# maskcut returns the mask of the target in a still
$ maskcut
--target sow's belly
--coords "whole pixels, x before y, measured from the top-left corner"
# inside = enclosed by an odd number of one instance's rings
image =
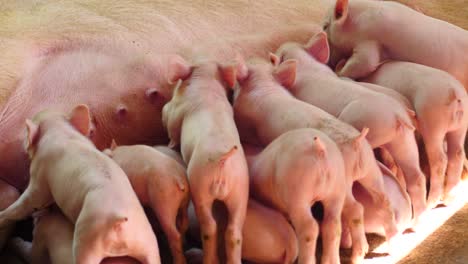
[[[28,181],[28,162],[22,146],[24,135],[24,120],[44,108],[53,108],[69,112],[75,104],[84,103],[90,107],[95,127],[93,140],[99,148],[106,148],[114,137],[118,144],[144,143],[148,144],[167,143],[167,137],[161,122],[161,109],[167,98],[167,93],[148,93],[149,89],[160,91],[161,76],[166,70],[159,61],[159,54],[167,54],[199,47],[211,41],[238,39],[238,43],[233,44],[246,55],[254,53],[265,55],[284,40],[306,40],[312,36],[290,28],[286,30],[282,26],[291,26],[291,20],[295,21],[294,25],[320,23],[331,2],[320,0],[299,0],[293,2],[282,0],[264,0],[252,1],[234,0],[224,4],[218,0],[195,1],[189,5],[184,1],[173,1],[168,9],[167,2],[157,0],[139,4],[125,3],[103,4],[99,1],[92,0],[85,3],[46,1],[32,5],[16,1],[7,2],[0,7],[0,22],[3,26],[0,32],[0,88],[0,178],[23,191]],[[270,41],[247,38],[241,41],[242,35],[270,33]],[[34,70],[35,62],[31,60],[39,55],[51,57]],[[224,51],[225,45],[214,44],[208,51],[212,53]],[[105,49],[89,52],[86,47],[97,42]],[[76,49],[80,53],[55,59],[54,53],[68,53]],[[21,17],[29,17],[25,24]],[[116,46],[133,47],[128,49]],[[141,53],[132,53],[136,49]]]
[[[97,50],[90,49],[89,51],[82,50],[78,52],[68,51],[61,54],[54,54],[52,58],[43,59],[25,75],[0,111],[0,178],[20,190],[24,190],[28,182],[29,176],[28,170],[29,162],[23,146],[23,142],[26,135],[25,128],[25,119],[33,117],[37,112],[47,108],[69,113],[78,104],[87,104],[90,108],[92,116],[92,132],[90,137],[99,149],[108,148],[113,138],[119,144],[164,144],[168,141],[166,133],[162,126],[161,117],[162,107],[167,100],[166,93],[159,92],[156,78],[159,72],[158,64],[141,57],[121,56]]]

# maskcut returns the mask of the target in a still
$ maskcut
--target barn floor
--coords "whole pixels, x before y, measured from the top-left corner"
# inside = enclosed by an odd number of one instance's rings
[[[468,206],[466,202],[464,207],[452,217],[432,235],[430,236],[409,255],[399,262],[400,264],[433,263],[445,263],[464,264],[468,263]]]
[[[441,206],[432,210],[422,219],[417,232],[403,234],[397,237],[389,249],[386,243],[383,243],[383,238],[371,235],[368,237],[372,252],[365,259],[364,264],[390,264],[394,263],[403,264],[468,264],[468,181],[465,181],[456,198],[449,206]],[[7,250],[0,255],[0,264],[27,264]],[[343,256],[342,263],[349,263],[349,249],[341,253]]]
[[[369,254],[363,264],[388,264],[392,263],[405,264],[417,264],[421,263],[430,264],[468,264],[468,181],[465,181],[458,190],[456,197],[449,206],[440,206],[429,211],[423,218],[418,226],[416,232],[402,234],[393,241],[390,250],[386,244],[382,244],[382,239],[378,239],[371,237],[369,239],[373,253]],[[380,243],[380,247],[375,248]]]

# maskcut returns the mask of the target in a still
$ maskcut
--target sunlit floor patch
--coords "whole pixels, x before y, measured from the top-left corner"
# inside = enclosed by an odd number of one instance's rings
[[[454,199],[449,206],[438,206],[437,208],[430,210],[421,218],[420,222],[416,228],[416,232],[408,232],[399,235],[393,239],[390,247],[387,243],[383,243],[373,250],[367,257],[364,262],[366,264],[389,264],[396,263],[401,260],[406,256],[442,225],[468,202],[468,181],[465,181],[459,186]]]

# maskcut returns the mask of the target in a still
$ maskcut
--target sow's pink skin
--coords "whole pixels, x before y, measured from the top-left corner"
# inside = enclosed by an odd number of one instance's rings
[[[54,1],[46,0],[33,6],[17,2],[1,6],[13,11],[6,16],[2,16],[2,29],[0,36],[0,111],[0,189],[2,185],[24,191],[29,181],[27,154],[20,150],[24,120],[45,108],[69,113],[72,106],[81,103],[89,105],[94,118],[95,127],[92,139],[99,149],[107,148],[114,137],[120,144],[167,144],[167,136],[161,121],[161,109],[168,99],[166,76],[168,59],[175,54],[188,57],[203,49],[219,61],[227,59],[236,51],[246,55],[266,55],[266,51],[274,49],[281,43],[289,39],[304,41],[320,28],[318,24],[330,4],[319,0],[298,0],[292,4],[284,0],[259,0],[255,1],[233,0],[226,3],[215,0],[184,2],[173,2],[169,6],[165,0],[157,0],[138,3],[126,0],[105,5],[99,0],[91,0],[85,5],[69,2],[58,5]],[[26,16],[31,23],[19,23]],[[286,25],[294,17],[295,25]],[[250,19],[241,19],[247,14]],[[236,21],[231,24],[224,21]]]
[[[279,136],[291,130],[302,128],[314,128],[319,130],[336,142],[344,158],[346,179],[349,184],[343,212],[343,228],[344,246],[350,247],[353,243],[353,259],[358,260],[363,257],[368,248],[363,227],[363,210],[361,205],[356,202],[351,192],[351,182],[358,180],[372,195],[373,199],[383,206],[375,213],[382,221],[386,228],[386,234],[389,239],[397,233],[393,214],[383,188],[383,180],[382,175],[378,167],[371,147],[365,138],[367,128],[360,134],[356,129],[318,108],[294,98],[282,85],[290,88],[295,81],[296,62],[288,60],[275,67],[268,61],[261,59],[254,59],[246,67],[244,63],[239,64],[239,87],[234,94],[234,109],[236,122],[243,141],[257,145],[259,141],[265,147]],[[351,232],[352,241],[349,241],[349,232]]]
[[[99,149],[107,148],[114,137],[120,144],[167,144],[167,135],[161,121],[161,111],[167,95],[166,75],[168,58],[175,54],[187,57],[206,49],[214,59],[221,61],[228,59],[236,50],[247,56],[263,56],[286,40],[305,41],[320,28],[318,24],[331,4],[320,0],[297,0],[293,4],[285,0],[259,0],[253,1],[235,0],[220,2],[216,0],[171,2],[169,6],[166,0],[159,0],[139,2],[120,0],[105,5],[99,0],[90,0],[84,5],[73,2],[61,3],[45,0],[33,6],[22,2],[2,3],[2,10],[12,10],[1,18],[3,27],[0,33],[0,127],[0,200],[6,204],[0,210],[11,204],[27,186],[29,179],[29,160],[21,146],[24,121],[43,109],[52,109],[69,113],[72,106],[81,103],[89,105],[94,118],[93,141]],[[0,248],[5,237],[0,231]],[[28,23],[21,23],[23,17],[28,17]],[[287,23],[294,17],[293,26]],[[231,24],[224,21],[236,21]]]
[[[45,209],[46,212],[40,212],[40,217],[35,217],[35,221],[33,235],[33,242],[29,258],[32,264],[58,264],[69,263],[73,258],[73,239],[75,230],[73,225],[59,210],[53,209]],[[126,257],[115,257],[111,258],[107,258],[100,262],[102,264],[137,264],[141,263],[134,259]]]
[[[249,198],[246,214],[245,222],[242,231],[243,236],[242,251],[242,259],[251,263],[282,263],[287,264],[294,263],[298,254],[298,250],[297,239],[293,228],[284,215],[277,211],[263,205],[252,198]],[[200,225],[194,211],[193,204],[190,205],[189,210],[190,227],[189,230],[189,239],[200,244]],[[228,216],[226,211],[223,207],[214,205],[214,216],[220,224],[221,229],[225,226]],[[186,252],[187,263],[203,263],[197,259],[203,256],[203,252],[193,249]]]
[[[188,220],[187,211],[189,200],[189,189],[185,167],[176,160],[152,147],[144,145],[117,146],[114,141],[110,149],[105,150],[104,153],[111,157],[122,169],[127,175],[134,190],[143,206],[148,206],[152,208],[169,242],[173,258],[173,262],[178,264],[185,263],[185,259],[183,253],[183,236],[188,227]]]
[[[63,112],[70,112],[73,106],[82,103],[88,104],[93,116],[91,131],[89,137],[100,150],[109,146],[114,137],[120,144],[135,144],[139,143],[150,144],[165,143],[167,136],[161,124],[161,113],[164,103],[170,99],[170,94],[167,85],[158,85],[166,83],[166,74],[161,69],[173,56],[159,56],[155,59],[149,55],[133,56],[115,51],[116,47],[105,49],[98,47],[89,47],[81,49],[78,42],[75,46],[57,48],[38,58],[35,63],[30,65],[23,78],[7,103],[0,111],[0,178],[23,191],[26,186],[29,178],[28,170],[29,166],[27,155],[22,149],[22,142],[24,127],[24,121],[43,109],[51,109]]]
[[[326,65],[330,54],[326,34],[322,32],[317,34],[305,45],[294,43],[285,43],[277,50],[276,54],[270,54],[270,59],[276,64],[288,59],[297,61],[296,82],[288,89],[296,98],[320,108],[336,117],[340,120],[347,123],[360,130],[368,126],[369,132],[366,137],[373,148],[385,148],[394,157],[397,164],[402,170],[406,178],[407,186],[414,206],[416,218],[426,210],[426,194],[425,177],[419,166],[419,155],[411,117],[415,115],[413,111],[405,108],[400,102],[384,94],[374,92],[354,82],[341,79]]]
[[[317,239],[320,231],[322,237],[323,251],[321,263],[339,263],[339,244],[341,233],[341,215],[347,189],[350,185],[345,178],[343,158],[339,149],[334,142],[323,133],[317,130],[309,128],[290,130],[281,135],[270,143],[261,153],[247,157],[249,167],[251,195],[259,200],[283,213],[291,222],[297,235],[299,246],[298,263],[315,263],[316,256],[315,252]],[[324,219],[320,225],[320,230],[318,224],[311,212],[311,207],[320,200],[324,207]]]
[[[26,148],[31,160],[31,179],[27,188],[18,200],[9,207],[0,213],[0,228],[6,224],[29,216],[35,211],[46,207],[55,202],[69,220],[76,225],[73,240],[74,263],[98,263],[106,257],[123,256],[130,256],[143,263],[152,264],[160,263],[157,241],[155,236],[140,204],[125,174],[110,158],[98,151],[92,143],[84,136],[89,134],[91,120],[88,108],[84,105],[77,105],[69,117],[59,113],[48,110],[38,113],[31,121],[27,119],[26,124],[27,129]]]
[[[401,4],[389,1],[355,0],[337,0],[335,6],[331,11],[324,27],[327,32],[333,52],[339,57],[348,60],[337,67],[338,74],[355,79],[365,77],[375,70],[385,60],[394,60],[418,63],[448,72],[461,82],[468,90],[468,32],[463,29],[443,21],[427,16]]]
[[[163,122],[167,128],[171,147],[180,144],[182,156],[188,167],[187,172],[191,193],[197,216],[200,221],[204,253],[204,263],[218,263],[218,257],[216,253],[217,243],[217,224],[212,214],[212,206],[215,199],[224,202],[229,212],[228,226],[224,235],[227,263],[241,263],[242,233],[242,226],[244,222],[249,190],[247,165],[233,116],[233,110],[228,100],[225,86],[231,87],[235,84],[236,70],[235,66],[223,66],[211,61],[206,61],[190,66],[186,61],[173,61],[169,66],[169,81],[174,83],[178,80],[182,79],[175,89],[172,99],[163,109]]]
[[[412,105],[416,113],[418,130],[422,137],[425,149],[430,166],[430,189],[428,201],[431,206],[435,206],[443,195],[449,195],[450,191],[460,182],[465,156],[464,143],[468,126],[468,101],[467,94],[462,84],[446,72],[414,63],[393,61],[384,63],[373,74],[362,80],[364,81],[388,87],[404,95]],[[448,148],[444,149],[445,140]]]

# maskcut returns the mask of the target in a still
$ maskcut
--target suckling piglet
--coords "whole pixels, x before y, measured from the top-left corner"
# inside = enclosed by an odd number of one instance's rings
[[[363,258],[368,248],[363,225],[363,208],[354,198],[351,191],[351,186],[354,181],[358,181],[369,191],[376,202],[383,206],[375,214],[384,224],[387,237],[391,238],[397,232],[393,214],[383,186],[383,179],[370,145],[365,138],[368,128],[363,129],[361,133],[351,126],[337,119],[319,108],[294,98],[284,87],[289,87],[295,82],[296,62],[292,60],[288,60],[274,67],[268,60],[256,58],[249,61],[247,65],[241,61],[238,65],[238,74],[239,88],[236,88],[234,95],[234,107],[235,117],[242,139],[249,143],[266,146],[281,135],[291,130],[302,128],[314,128],[324,133],[338,145],[344,159],[346,180],[348,185],[343,213],[343,236],[347,242],[341,245],[349,247],[353,243],[353,258],[356,262]],[[352,242],[348,239],[351,233]]]
[[[185,259],[183,253],[183,237],[188,227],[188,219],[187,212],[189,200],[189,185],[187,179],[185,167],[180,164],[177,160],[152,147],[143,145],[119,146],[113,141],[111,148],[103,151],[110,157],[120,166],[127,175],[134,190],[141,203],[145,206],[151,207],[157,218],[159,223],[167,238],[172,252],[173,262],[178,264],[185,263]]]
[[[271,61],[277,64],[285,60],[297,60],[296,80],[288,90],[298,99],[318,107],[333,115],[340,120],[347,123],[360,130],[366,127],[370,129],[366,137],[373,148],[385,148],[394,158],[396,163],[402,170],[406,178],[408,190],[414,206],[416,217],[420,216],[426,209],[426,196],[425,177],[420,168],[419,161],[419,154],[414,132],[415,128],[412,122],[412,117],[415,113],[390,96],[370,90],[354,82],[341,79],[326,65],[330,54],[326,33],[321,32],[314,35],[306,45],[292,42],[283,44],[274,54],[270,54]]]
[[[405,96],[410,102],[416,113],[416,123],[423,140],[430,167],[430,187],[428,202],[433,208],[442,196],[448,196],[453,188],[460,182],[465,156],[464,144],[468,127],[468,99],[467,94],[462,84],[449,74],[443,71],[422,65],[408,62],[390,61],[383,64],[373,73],[362,81],[364,81],[384,86],[394,90]],[[447,142],[447,149],[444,148],[444,142]]]
[[[229,219],[224,238],[227,263],[241,264],[242,228],[245,218],[249,190],[247,165],[233,116],[233,111],[227,96],[227,87],[233,87],[236,79],[236,67],[232,65],[224,66],[212,61],[203,60],[193,65],[185,61],[179,60],[169,64],[169,81],[173,83],[181,79],[174,90],[172,100],[163,107],[163,122],[167,128],[172,145],[180,144],[182,156],[186,164],[191,194],[197,216],[200,222],[204,253],[204,263],[218,263],[217,249],[217,224],[212,214],[212,206],[215,199],[224,202],[229,212]]]
[[[130,256],[146,264],[161,263],[156,238],[125,173],[108,157],[96,149],[92,142],[83,135],[89,135],[90,121],[89,108],[85,105],[77,105],[69,116],[62,113],[46,110],[36,114],[32,120],[26,120],[27,134],[25,147],[31,160],[30,172],[31,179],[27,188],[18,200],[9,207],[0,213],[0,227],[11,221],[22,219],[36,211],[47,207],[55,202],[70,222],[76,226],[73,237],[73,263],[79,264],[92,263],[100,263],[105,257]]]

